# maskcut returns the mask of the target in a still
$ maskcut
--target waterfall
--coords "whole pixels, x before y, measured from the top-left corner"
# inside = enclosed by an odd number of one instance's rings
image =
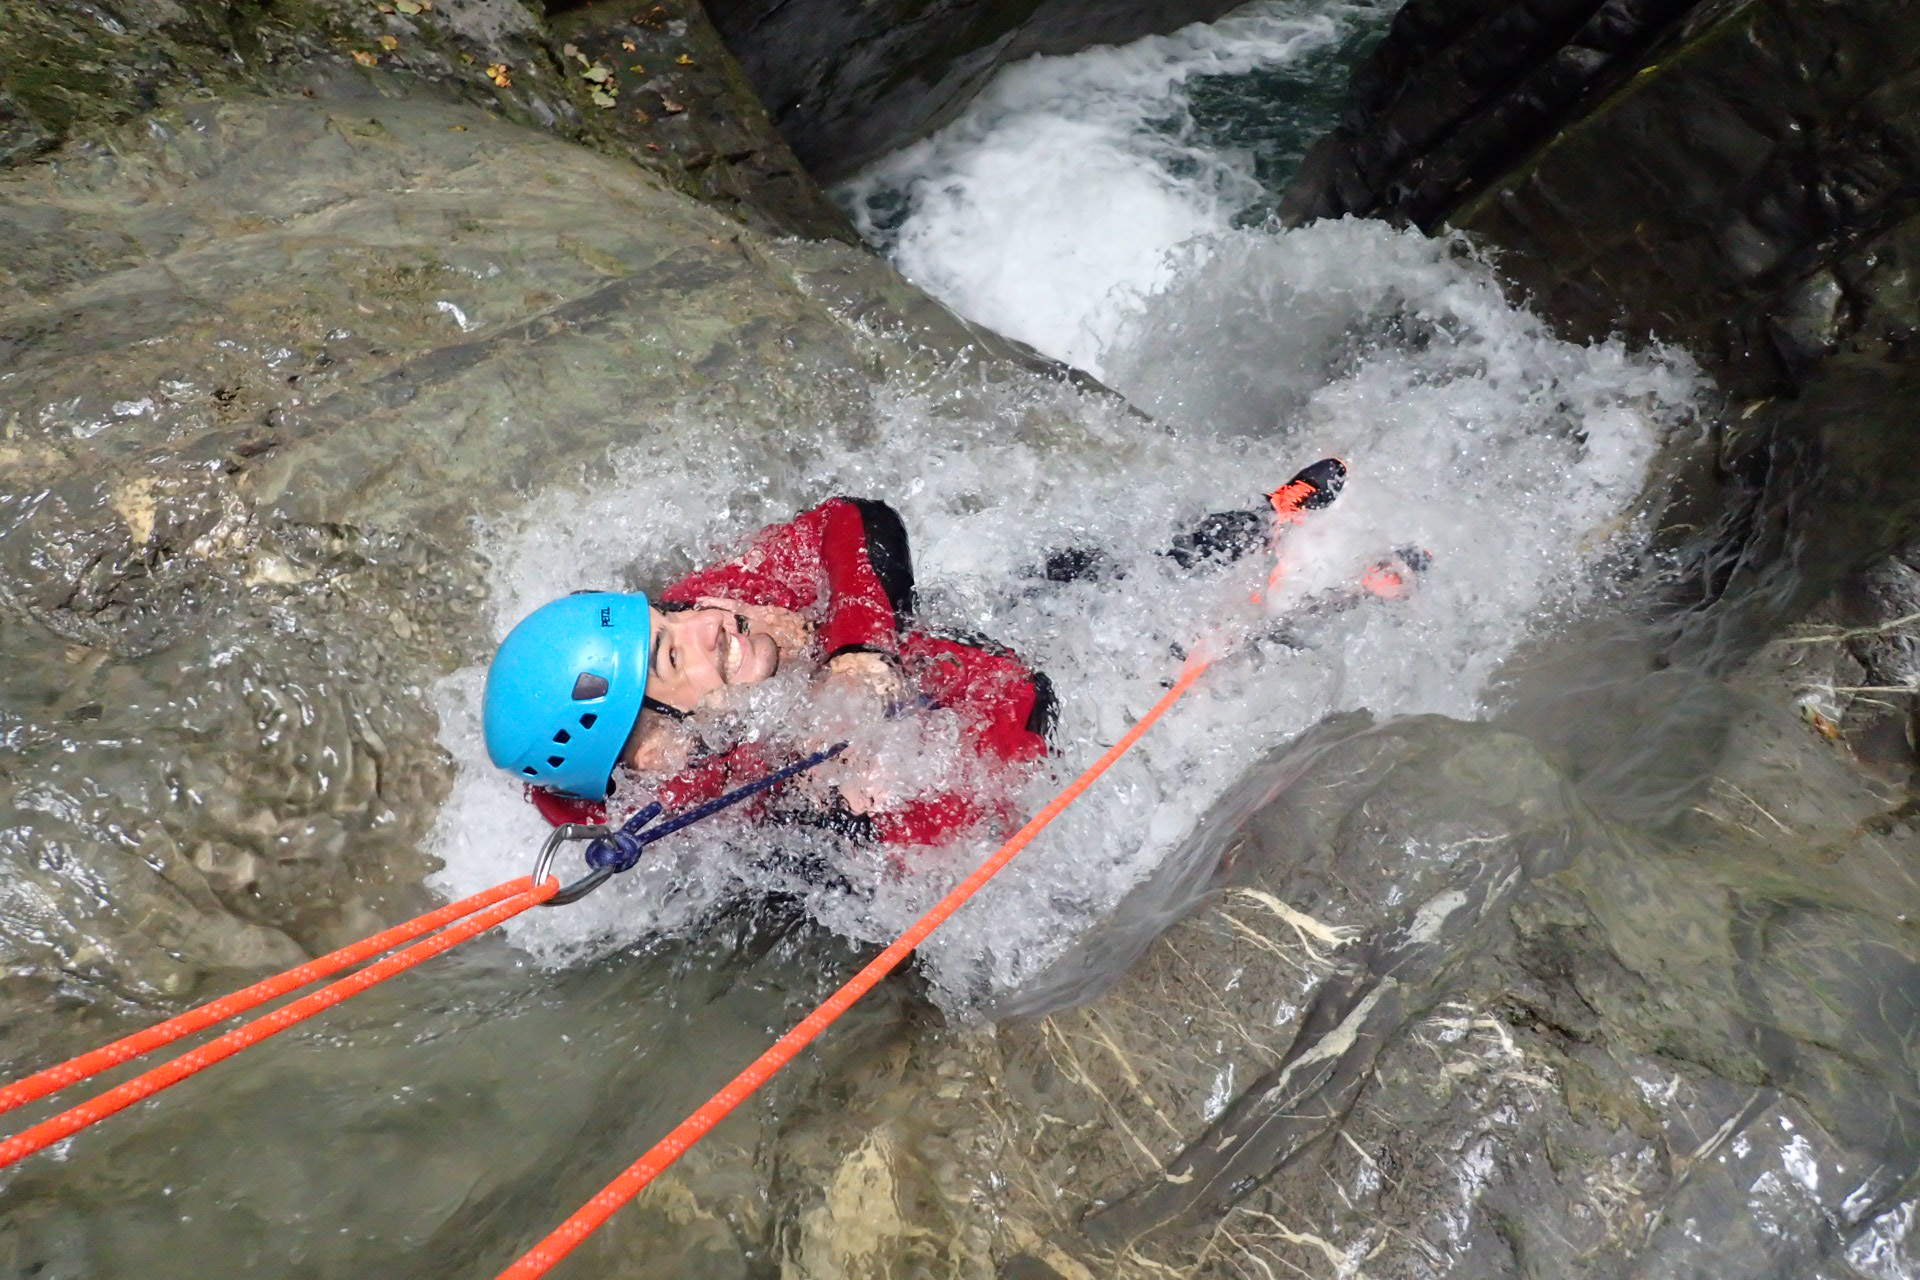
[[[1664,442],[1689,429],[1701,380],[1684,354],[1569,344],[1503,295],[1493,268],[1469,244],[1354,221],[1283,230],[1266,221],[1278,151],[1244,146],[1292,97],[1338,77],[1331,64],[1381,16],[1377,6],[1255,5],[1214,26],[1009,68],[953,125],[856,177],[838,194],[905,274],[964,314],[1097,374],[1155,420],[1146,423],[1103,397],[1035,378],[953,394],[901,379],[859,404],[823,398],[785,440],[737,439],[719,421],[687,419],[625,458],[592,494],[546,504],[537,523],[493,530],[498,631],[564,584],[647,586],[834,492],[884,499],[900,509],[913,539],[924,615],[931,624],[993,636],[1050,675],[1062,701],[1056,760],[1026,791],[1032,812],[1144,709],[1197,637],[1287,630],[1214,670],[1189,702],[988,890],[980,904],[921,948],[923,965],[955,1005],[1014,988],[1181,848],[1217,797],[1264,754],[1333,712],[1484,714],[1487,684],[1518,644],[1584,607],[1642,548],[1650,465]],[[802,840],[724,821],[669,847],[588,903],[518,924],[515,938],[549,963],[567,963],[698,919],[739,887],[803,893],[816,920],[862,941],[890,938],[993,846],[988,839],[914,856],[904,876],[875,854],[834,854],[858,892],[808,885],[762,865],[754,851]],[[1207,512],[1256,506],[1301,465],[1335,454],[1353,468],[1345,495],[1286,539],[1287,580],[1257,611],[1245,603],[1267,569],[1247,562],[1223,577],[1194,577],[1157,552]],[[494,850],[532,844],[541,825],[484,764],[476,730],[477,669],[441,690],[447,736],[467,767],[442,821],[443,890],[460,893],[521,869]],[[1412,599],[1327,614],[1312,605],[1399,547],[1422,548],[1434,562]],[[1038,584],[1021,573],[1061,547],[1098,547],[1122,573],[1101,583]],[[936,721],[885,747],[932,778],[966,768],[969,756]],[[769,731],[800,704],[777,689],[763,696]]]

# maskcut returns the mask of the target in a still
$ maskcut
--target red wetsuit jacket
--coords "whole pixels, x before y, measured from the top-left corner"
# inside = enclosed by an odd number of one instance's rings
[[[956,714],[981,759],[1012,771],[1044,758],[1055,705],[1050,684],[1008,650],[981,639],[939,637],[920,628],[914,619],[912,566],[905,529],[897,514],[882,502],[837,497],[757,534],[740,557],[696,571],[657,594],[660,604],[690,604],[707,595],[793,610],[815,622],[821,661],[846,652],[877,652],[896,664],[922,703]],[[872,815],[773,808],[775,817],[816,822],[889,845],[938,844],[988,818],[1009,819],[1006,798],[958,790],[919,798]],[[753,747],[741,747],[704,758],[655,788],[654,795],[670,815],[763,776],[781,763]],[[534,798],[552,821],[600,821],[600,807],[541,793]]]

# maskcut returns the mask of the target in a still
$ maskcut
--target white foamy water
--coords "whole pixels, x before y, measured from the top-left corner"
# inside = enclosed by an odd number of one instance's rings
[[[1229,229],[1234,215],[1263,197],[1250,156],[1197,141],[1189,93],[1198,79],[1308,67],[1361,25],[1380,22],[1385,4],[1275,0],[1245,7],[1216,23],[1066,57],[1036,57],[1004,69],[952,126],[872,166],[836,193],[866,237],[885,250],[906,277],[971,318],[1098,375],[1123,313],[1112,294],[1156,292],[1173,278],[1165,251],[1181,242]]]
[[[1019,985],[1181,846],[1217,797],[1268,752],[1337,710],[1478,716],[1490,677],[1517,645],[1603,589],[1608,560],[1638,550],[1638,516],[1655,450],[1689,423],[1699,381],[1687,361],[1565,343],[1503,299],[1491,270],[1460,244],[1350,221],[1288,231],[1229,229],[1221,176],[1231,159],[1202,159],[1185,185],[1164,167],[1163,120],[1198,34],[1092,54],[1103,122],[1133,75],[1162,105],[1135,112],[1140,151],[1129,171],[1121,132],[1095,166],[1077,168],[1075,200],[1037,201],[1016,181],[997,191],[977,175],[1041,168],[1019,113],[1005,151],[990,111],[1015,92],[997,85],[983,111],[914,151],[926,166],[908,185],[967,192],[965,200],[922,202],[898,241],[920,278],[964,312],[975,296],[1042,298],[1021,337],[1091,365],[1160,421],[1147,425],[1107,399],[1032,378],[958,396],[893,385],[856,404],[823,387],[815,424],[777,439],[748,439],[730,423],[687,421],[614,464],[612,481],[591,495],[551,493],[529,526],[491,531],[497,634],[536,604],[574,586],[658,584],[832,493],[882,498],[900,510],[913,540],[925,620],[1009,643],[1051,677],[1062,701],[1056,759],[1022,796],[1030,813],[1122,733],[1179,670],[1174,647],[1233,642],[1277,614],[1291,620],[1289,642],[1243,646],[971,905],[920,948],[923,963],[955,1008]],[[804,838],[723,818],[658,845],[637,869],[579,905],[522,918],[509,929],[545,963],[568,963],[696,922],[716,903],[741,892],[801,891],[822,923],[862,940],[890,940],[992,848],[991,840],[914,856],[907,875],[893,875],[875,851],[825,851],[854,888],[811,888],[766,856]],[[443,891],[462,894],[522,872],[545,827],[480,750],[477,668],[441,687],[444,735],[462,770],[436,835]],[[1333,454],[1353,471],[1344,496],[1287,537],[1288,578],[1260,608],[1249,603],[1268,566],[1251,560],[1224,575],[1193,577],[1157,552],[1208,511],[1254,506],[1301,465]],[[1413,598],[1322,615],[1308,607],[1318,593],[1350,586],[1373,559],[1407,544],[1434,559]],[[967,767],[968,755],[936,718],[887,728],[891,755],[918,760],[925,781]],[[1053,548],[1100,547],[1125,573],[1102,583],[1045,584],[1019,574]],[[1099,261],[1050,258],[1045,246],[1089,234],[1087,218],[1156,231]],[[1275,50],[1332,36],[1276,8],[1235,22],[1270,25]],[[805,694],[791,684],[768,691],[757,729],[774,737]],[[1016,229],[1033,254],[1009,269],[1007,240],[977,240],[986,224]],[[1176,205],[1206,213],[1155,220]]]

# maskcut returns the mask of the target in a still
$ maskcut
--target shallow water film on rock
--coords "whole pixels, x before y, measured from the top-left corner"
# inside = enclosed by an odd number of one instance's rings
[[[821,194],[796,163],[699,9],[397,0],[359,7],[45,6],[0,64],[0,907],[0,1056],[10,1080],[528,869],[548,828],[481,748],[479,694],[491,648],[529,608],[575,587],[652,588],[832,493],[884,499],[906,521],[927,625],[1012,645],[1059,691],[1053,754],[1018,797],[1033,813],[1156,701],[1196,649],[1222,656],[1152,734],[890,978],[552,1273],[632,1277],[1913,1277],[1920,1011],[1911,737],[1916,558],[1890,432],[1845,434],[1836,405],[1891,423],[1885,343],[1770,408],[1735,398],[1723,350],[1583,330],[1511,288],[1501,243],[1362,220],[1276,221],[1300,161],[1344,116],[1349,68],[1463,20],[1439,7],[1262,0],[1210,25],[1016,65],[925,110],[934,130]],[[0,1272],[26,1277],[496,1275],[836,988],[995,847],[987,832],[910,858],[723,816],[684,832],[580,904],[535,911],[0,1173]],[[1164,553],[1179,533],[1337,455],[1347,488],[1263,558],[1205,572]],[[951,786],[978,762],[935,707],[862,730],[909,787]],[[792,672],[737,709],[739,731],[787,745],[812,702]],[[1385,555],[1426,564],[1401,599],[1351,591]],[[1684,4],[1613,51],[1655,59],[1695,16]],[[8,1114],[14,1131],[133,1073],[127,1068]],[[1066,582],[1043,570],[1063,550],[1103,566]]]

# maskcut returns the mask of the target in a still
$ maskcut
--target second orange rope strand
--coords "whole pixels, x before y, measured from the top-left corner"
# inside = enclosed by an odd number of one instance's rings
[[[954,889],[857,974],[581,1208],[500,1275],[497,1280],[532,1280],[545,1274],[829,1026],[984,885],[1116,761],[1192,686],[1209,664],[1203,659],[1191,660],[1173,686],[1121,738]]]
[[[95,1097],[0,1142],[0,1167],[5,1167],[195,1073],[434,956],[542,902],[560,889],[559,881],[550,878],[536,888],[527,876],[501,887],[514,892],[514,896],[501,900],[432,936],[373,963],[362,970],[247,1023]]]

